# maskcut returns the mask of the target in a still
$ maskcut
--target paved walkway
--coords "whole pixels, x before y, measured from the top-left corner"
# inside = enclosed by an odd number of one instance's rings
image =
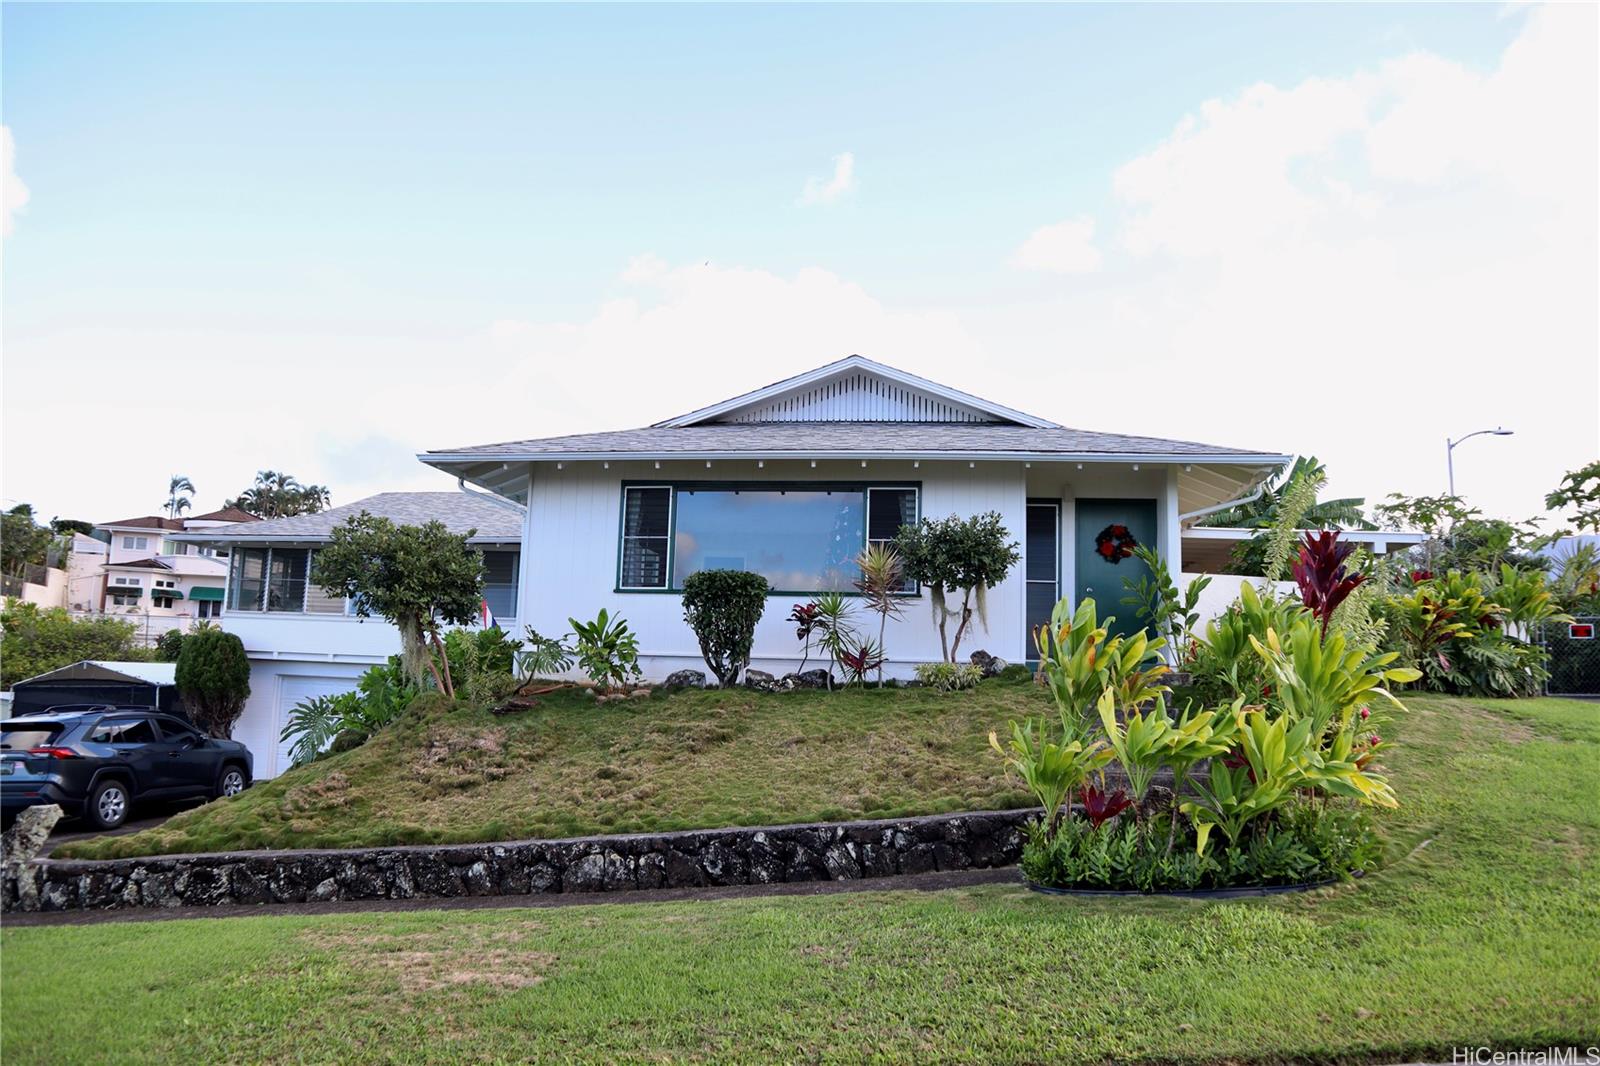
[[[805,896],[878,891],[932,891],[1000,883],[1021,886],[1017,867],[859,879],[599,893],[564,893],[416,899],[344,901],[246,906],[240,905],[182,908],[147,908],[6,914],[4,926],[74,925],[190,919],[436,910],[477,910],[501,908],[537,908],[605,904],[639,904],[791,896]]]

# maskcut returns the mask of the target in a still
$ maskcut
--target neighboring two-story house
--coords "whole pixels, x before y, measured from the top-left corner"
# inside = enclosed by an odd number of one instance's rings
[[[227,571],[226,551],[173,539],[186,532],[200,532],[232,525],[260,522],[259,518],[234,506],[200,515],[179,517],[145,516],[100,524],[97,528],[106,539],[100,566],[102,582],[83,606],[74,597],[73,608],[127,617],[143,622],[152,637],[168,629],[189,627],[195,621],[216,619],[221,615]]]
[[[347,599],[330,596],[309,581],[316,551],[329,540],[334,529],[362,511],[413,526],[437,519],[453,532],[474,531],[470,542],[484,553],[485,566],[484,603],[496,623],[509,634],[520,634],[518,583],[524,516],[519,505],[487,495],[457,491],[385,493],[313,514],[221,526],[175,534],[178,543],[208,549],[227,559],[228,572],[221,625],[240,637],[252,666],[250,696],[232,735],[252,748],[257,778],[271,777],[289,768],[288,746],[278,739],[294,707],[304,699],[350,691],[363,672],[401,650],[398,632],[381,617],[361,618]]]

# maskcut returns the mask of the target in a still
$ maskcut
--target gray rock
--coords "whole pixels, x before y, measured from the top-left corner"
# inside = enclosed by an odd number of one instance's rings
[[[853,842],[841,842],[827,849],[822,856],[822,861],[830,878],[834,880],[856,879],[862,876],[857,847]]]
[[[666,851],[663,860],[665,878],[664,887],[673,888],[694,887],[706,884],[705,875],[699,864],[693,858],[679,850],[673,848]]]
[[[915,874],[935,871],[938,867],[935,852],[935,845],[927,843],[917,843],[900,853],[900,872],[904,874]]]
[[[652,852],[636,858],[636,876],[637,884],[640,889],[653,889],[665,887],[667,880],[665,856]]]
[[[628,858],[612,850],[585,855],[568,869],[564,881],[566,891],[583,892],[616,891],[634,888],[631,863]]]
[[[87,862],[54,861],[0,870],[0,904],[7,912],[90,908],[202,906],[234,902],[249,904],[384,898],[432,898],[579,891],[602,891],[858,878],[1007,865],[1018,861],[1024,840],[1023,827],[1038,812],[1025,810],[836,824],[824,823],[775,828],[732,829],[504,844],[215,856],[179,856]]]
[[[468,895],[475,896],[495,895],[497,886],[488,863],[480,859],[467,868],[463,876],[463,884]]]
[[[271,901],[272,895],[266,874],[254,868],[254,864],[247,862],[236,866],[231,870],[229,892],[234,902],[245,904],[263,904]]]
[[[746,851],[749,882],[754,884],[782,882],[785,878],[785,864],[783,856],[765,832],[758,832],[753,835]]]
[[[723,842],[714,842],[704,847],[700,864],[705,873],[707,883],[714,885],[731,885],[748,883],[748,865],[744,857],[733,848]]]
[[[182,888],[183,904],[190,906],[208,906],[232,901],[227,868],[197,866],[190,869],[188,877]]]
[[[769,692],[779,691],[783,686],[773,675],[765,671],[751,669],[745,672],[743,683],[744,687],[758,691]]]
[[[829,687],[829,675],[827,671],[822,669],[813,669],[802,672],[785,674],[782,681],[786,686],[793,689],[824,689]]]
[[[0,836],[0,861],[9,867],[26,863],[36,858],[48,839],[56,823],[64,815],[60,806],[53,804],[46,804],[23,808],[13,825]]]
[[[785,881],[798,882],[830,879],[830,874],[820,855],[816,852],[804,846],[797,846],[788,858],[785,870]]]
[[[898,872],[896,854],[891,848],[880,844],[864,844],[860,849],[862,876],[871,877],[893,876]]]
[[[692,688],[701,689],[706,687],[707,678],[703,671],[688,669],[677,671],[669,675],[663,682],[663,687],[670,688]]]
[[[971,664],[980,668],[983,678],[991,678],[996,676],[1004,670],[1008,664],[1004,659],[993,655],[983,650],[976,650],[968,657]]]

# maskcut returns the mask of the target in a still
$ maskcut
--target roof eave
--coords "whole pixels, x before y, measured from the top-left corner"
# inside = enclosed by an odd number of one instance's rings
[[[331,542],[331,538],[327,536],[305,535],[268,535],[219,537],[202,532],[191,532],[173,536],[172,540],[193,543],[235,545],[323,545]],[[520,543],[521,537],[519,533],[493,536],[475,536],[467,539],[469,544],[511,544]]]
[[[419,453],[418,461],[442,470],[456,464],[528,462],[642,461],[790,459],[871,460],[1025,461],[1030,462],[1149,462],[1242,465],[1282,465],[1292,461],[1293,456],[1264,453],[1086,452],[1045,452],[1021,450],[844,450],[808,449],[801,451],[763,450],[624,451],[608,452],[581,451],[536,453],[530,452],[487,455],[467,453]]]

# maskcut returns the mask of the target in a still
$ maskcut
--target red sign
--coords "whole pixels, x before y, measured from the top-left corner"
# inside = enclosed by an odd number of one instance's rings
[[[1576,640],[1593,640],[1595,635],[1595,626],[1591,623],[1574,623],[1569,626],[1569,638]]]

